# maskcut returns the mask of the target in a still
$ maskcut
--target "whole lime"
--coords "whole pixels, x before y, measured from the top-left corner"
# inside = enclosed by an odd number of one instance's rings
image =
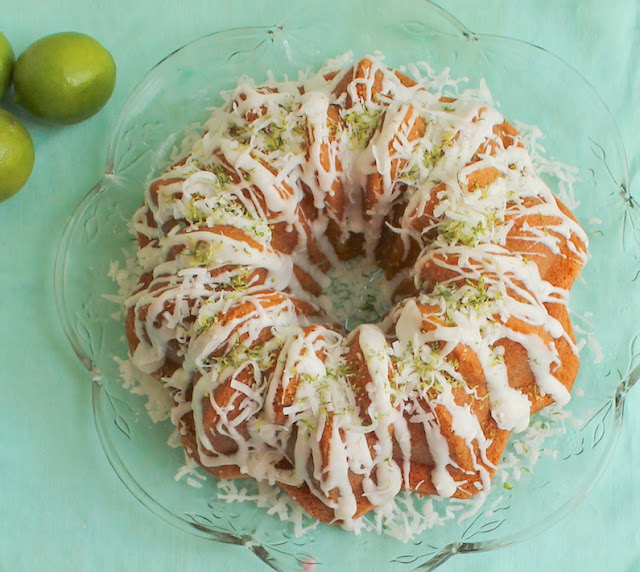
[[[116,74],[116,66],[111,54],[96,40],[84,34],[68,32],[47,36],[34,43],[21,54],[15,65],[13,78],[16,95],[16,101],[37,116],[57,123],[76,123],[94,115],[106,104],[114,90]]]
[[[35,156],[32,140],[28,132],[19,120],[5,110],[0,109],[0,201],[4,201],[18,192],[28,180],[33,169]]]
[[[13,67],[15,62],[15,56],[10,44],[4,35],[0,31],[0,99],[2,99],[6,93],[10,85]]]

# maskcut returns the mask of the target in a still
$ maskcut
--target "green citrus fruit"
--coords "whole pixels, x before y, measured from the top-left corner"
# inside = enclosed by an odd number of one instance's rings
[[[0,99],[2,99],[6,93],[10,85],[13,67],[15,62],[15,56],[10,44],[4,35],[0,31]]]
[[[33,168],[35,156],[33,144],[30,135],[23,125],[12,115],[6,111],[0,109],[0,201],[4,201],[18,192],[28,180]]]
[[[63,123],[76,123],[92,116],[100,110],[109,99],[115,86],[116,66],[111,54],[98,42],[89,36],[78,33],[69,32],[51,35],[38,40],[22,53],[15,64],[13,78],[17,102],[25,107],[35,115],[54,122]]]

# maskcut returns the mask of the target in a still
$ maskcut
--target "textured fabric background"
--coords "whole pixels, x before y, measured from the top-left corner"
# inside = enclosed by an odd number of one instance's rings
[[[0,2],[0,27],[18,54],[35,40],[50,33],[72,30],[92,34],[111,51],[118,65],[118,82],[113,98],[101,113],[83,124],[61,128],[31,126],[38,159],[31,180],[18,196],[0,206],[0,571],[45,570],[156,570],[266,570],[265,566],[243,549],[216,544],[184,534],[161,521],[140,505],[120,483],[103,454],[92,420],[89,378],[64,338],[55,310],[52,290],[53,258],[66,221],[81,198],[99,179],[104,168],[109,135],[127,95],[150,67],[172,50],[203,34],[229,27],[275,23],[288,9],[285,0],[184,1],[128,0],[73,0]],[[640,123],[640,26],[637,0],[517,0],[485,0],[481,3],[464,0],[439,0],[440,4],[474,32],[504,35],[532,42],[557,54],[582,73],[603,97],[619,124],[628,155],[632,190],[640,184],[640,142],[636,133]],[[630,397],[619,446],[606,473],[583,504],[556,525],[530,541],[495,552],[457,556],[442,566],[441,571],[492,570],[640,571],[640,390],[636,388]]]

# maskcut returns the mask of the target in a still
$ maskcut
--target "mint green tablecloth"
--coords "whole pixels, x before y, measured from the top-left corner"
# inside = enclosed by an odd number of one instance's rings
[[[18,196],[0,206],[0,571],[31,570],[242,570],[267,569],[254,557],[241,548],[218,545],[185,534],[159,520],[139,504],[120,483],[103,454],[92,422],[89,379],[64,338],[54,309],[52,279],[55,251],[65,223],[82,196],[99,180],[104,167],[108,138],[124,100],[148,68],[173,49],[203,34],[228,27],[276,23],[270,12],[286,13],[284,0],[261,3],[257,0],[215,1],[87,0],[4,0],[0,5],[0,26],[18,54],[33,41],[52,32],[72,30],[90,33],[110,49],[118,65],[118,83],[112,100],[99,115],[80,125],[61,128],[31,127],[38,159],[31,180]],[[577,69],[594,85],[617,118],[628,153],[632,187],[638,194],[640,143],[636,133],[640,123],[640,9],[637,0],[483,0],[441,0],[440,4],[475,32],[505,35],[533,42],[557,54]],[[497,552],[454,557],[441,568],[444,572],[467,570],[519,570],[640,571],[640,391],[636,388],[628,400],[627,413],[618,448],[606,473],[584,504],[547,532],[527,542]]]

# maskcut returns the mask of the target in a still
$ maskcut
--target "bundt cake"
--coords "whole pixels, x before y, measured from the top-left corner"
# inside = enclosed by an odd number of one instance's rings
[[[256,83],[244,77],[206,124],[206,131],[187,155],[149,183],[143,205],[133,218],[142,273],[136,290],[127,302],[126,333],[133,363],[155,376],[173,396],[172,418],[188,454],[211,474],[226,478],[249,477],[281,487],[315,518],[349,527],[359,516],[391,502],[400,491],[465,499],[488,489],[510,434],[526,429],[531,414],[553,402],[566,403],[579,367],[577,350],[567,310],[568,294],[586,259],[587,237],[573,216],[536,174],[517,130],[496,109],[476,101],[437,96],[402,73],[387,68],[380,57],[369,57],[342,69],[325,69],[296,81]],[[361,324],[348,332],[332,320],[325,295],[329,270],[354,259],[374,261],[393,287],[392,307],[378,324]]]

